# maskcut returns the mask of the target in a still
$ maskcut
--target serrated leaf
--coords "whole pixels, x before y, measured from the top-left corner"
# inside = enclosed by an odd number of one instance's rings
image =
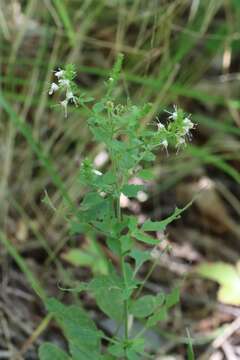
[[[239,306],[240,304],[240,276],[237,267],[233,266],[233,265],[222,262],[217,262],[215,263],[204,263],[197,267],[196,272],[202,276],[211,280],[218,282],[220,286],[218,293],[218,300],[226,304],[234,305]]]
[[[110,276],[99,276],[93,279],[90,284],[90,290],[92,291],[98,306],[101,310],[111,318],[119,322],[121,322],[123,318],[123,287],[122,280],[115,273]]]
[[[161,231],[165,230],[166,226],[172,222],[173,221],[179,218],[181,213],[185,211],[192,203],[191,201],[190,203],[186,205],[183,209],[180,209],[176,208],[173,214],[165,219],[161,221],[154,221],[148,220],[143,224],[141,229],[144,231]]]
[[[61,327],[70,345],[81,352],[91,355],[93,351],[100,354],[100,341],[101,333],[97,329],[94,322],[89,317],[84,310],[79,307],[74,305],[66,306],[61,303],[56,299],[51,298],[46,301],[46,306],[49,312],[52,313]],[[87,357],[84,358],[88,359]]]
[[[126,184],[128,185],[124,185],[121,190],[123,194],[130,198],[132,197],[136,197],[139,191],[143,190],[144,188],[144,186],[142,185]]]
[[[154,311],[156,304],[156,300],[154,296],[150,295],[146,295],[136,300],[131,302],[130,309],[131,314],[137,318],[144,318],[148,316]]]
[[[48,343],[44,343],[40,346],[39,353],[39,359],[42,360],[71,360],[71,359],[63,350],[56,346],[52,344]]]

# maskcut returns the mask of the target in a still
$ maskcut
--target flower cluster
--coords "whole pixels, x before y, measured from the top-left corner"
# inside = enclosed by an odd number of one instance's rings
[[[76,95],[75,97],[76,88],[75,90],[75,85],[73,81],[76,75],[73,65],[68,65],[65,70],[61,69],[59,69],[55,72],[55,76],[57,79],[57,81],[52,83],[49,91],[49,95],[53,95],[56,91],[60,90],[65,93],[65,97],[61,102],[60,100],[60,105],[64,108],[65,117],[67,117],[67,107],[69,103],[73,103],[76,107],[78,104],[78,99]]]
[[[157,123],[158,135],[160,140],[160,144],[167,150],[169,144],[173,145],[178,149],[182,146],[186,146],[186,138],[191,139],[190,131],[194,128],[194,124],[191,120],[189,115],[188,115],[181,109],[174,105],[174,111],[172,112],[167,111],[168,115],[169,113],[168,119],[170,120],[166,126],[160,122],[157,117]]]

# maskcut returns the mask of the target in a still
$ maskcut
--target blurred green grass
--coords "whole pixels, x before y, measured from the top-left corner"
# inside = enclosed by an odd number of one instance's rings
[[[77,176],[79,159],[86,154],[96,154],[84,125],[85,113],[80,109],[72,113],[70,119],[64,119],[58,108],[53,107],[54,101],[48,97],[47,91],[53,76],[53,70],[72,60],[77,66],[79,87],[99,98],[104,90],[103,80],[107,77],[117,51],[125,52],[125,61],[123,79],[119,94],[129,94],[134,102],[152,101],[157,115],[174,103],[179,103],[193,114],[193,119],[198,123],[196,145],[182,157],[182,173],[170,171],[176,159],[164,161],[172,180],[163,179],[162,189],[172,186],[194,172],[194,167],[202,167],[209,163],[239,182],[239,171],[231,166],[231,161],[223,159],[223,150],[211,147],[211,140],[220,133],[238,137],[240,133],[238,111],[240,103],[236,86],[237,79],[230,82],[222,82],[220,78],[232,72],[239,52],[240,36],[238,25],[240,10],[237,2],[211,1],[174,1],[168,2],[120,1],[66,1],[40,2],[32,0],[8,5],[3,11],[1,54],[1,95],[0,102],[2,111],[2,147],[8,152],[6,157],[2,151],[1,199],[5,205],[1,220],[2,224],[6,223],[14,201],[35,219],[41,221],[41,231],[48,239],[62,221],[58,214],[49,212],[39,201],[45,189],[51,189],[51,196],[60,208],[65,200],[76,201],[80,195],[74,180]],[[197,141],[203,127],[209,136],[204,135],[204,141]],[[65,236],[64,225],[58,231],[58,237]],[[184,166],[185,159],[189,159],[190,166]],[[230,56],[231,62],[226,64],[225,58]]]

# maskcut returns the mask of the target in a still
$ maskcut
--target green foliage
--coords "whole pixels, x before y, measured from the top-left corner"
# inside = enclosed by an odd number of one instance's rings
[[[156,298],[154,296],[150,295],[146,295],[144,296],[139,298],[135,301],[133,301],[130,305],[130,313],[137,318],[145,318],[151,314],[154,310],[156,302]]]
[[[240,304],[240,267],[238,262],[236,266],[227,263],[221,262],[214,263],[204,263],[198,266],[196,270],[197,273],[206,278],[217,282],[220,286],[218,293],[218,300],[226,304],[234,305],[239,306]]]
[[[42,360],[69,360],[71,359],[66,353],[56,346],[49,343],[45,343],[40,347],[39,352],[39,358]]]
[[[110,274],[109,276],[100,276],[96,277],[91,281],[90,285],[90,289],[94,295],[94,296],[99,307],[103,312],[111,318],[119,322],[123,321],[123,294],[124,286],[122,280],[118,275],[114,274]]]
[[[94,242],[93,241],[88,244],[87,249],[73,248],[72,248],[67,252],[63,254],[63,258],[67,261],[73,265],[77,267],[80,266],[87,266],[91,268],[94,273],[99,274],[107,274],[108,272],[108,267],[106,261],[100,255],[98,251],[98,248],[96,247]]]
[[[151,103],[140,106],[133,105],[129,100],[124,104],[117,104],[115,88],[120,75],[123,58],[120,54],[106,83],[106,94],[101,100],[94,103],[92,107],[87,107],[87,103],[92,100],[79,93],[74,81],[76,75],[74,67],[70,65],[63,70],[59,69],[55,74],[58,80],[57,84],[53,83],[50,90],[50,95],[59,90],[65,95],[65,99],[60,102],[67,116],[67,106],[72,105],[77,106],[81,105],[89,116],[87,122],[94,139],[104,145],[109,155],[109,169],[103,173],[96,169],[91,159],[85,159],[81,165],[78,180],[83,190],[84,195],[78,208],[69,218],[69,226],[72,233],[94,234],[94,238],[101,235],[110,251],[118,257],[121,270],[120,275],[111,263],[92,279],[89,284],[77,287],[75,291],[88,291],[95,300],[97,305],[102,312],[118,324],[124,326],[124,336],[118,339],[117,335],[110,340],[106,352],[100,345],[101,338],[107,337],[99,330],[83,309],[75,306],[65,306],[55,299],[46,300],[46,306],[49,312],[53,314],[63,331],[68,341],[70,354],[74,360],[86,359],[111,359],[122,358],[132,360],[141,359],[144,352],[144,339],[131,336],[129,325],[129,314],[144,321],[146,328],[154,326],[167,318],[169,310],[179,301],[179,292],[175,288],[168,296],[161,293],[156,295],[150,294],[140,295],[145,283],[137,277],[138,271],[143,264],[151,259],[151,251],[138,249],[139,242],[144,246],[156,246],[161,241],[147,232],[164,231],[167,225],[179,217],[187,208],[190,204],[181,210],[177,208],[171,216],[161,221],[154,221],[148,220],[140,226],[136,217],[122,214],[120,203],[121,193],[130,198],[137,197],[139,191],[144,190],[144,185],[131,184],[131,179],[136,175],[146,181],[152,179],[153,175],[149,170],[145,169],[146,163],[154,161],[156,149],[172,147],[177,149],[186,144],[185,138],[194,126],[189,117],[180,109],[175,106],[173,112],[169,114],[167,124],[163,125],[157,120],[155,126],[142,126],[141,121],[150,116],[152,110]],[[73,249],[64,255],[65,259],[76,265],[93,265],[94,259],[97,255],[98,247],[90,246],[90,252],[83,252],[78,249]],[[45,359],[46,354],[59,351],[48,345],[40,349],[40,358]]]
[[[187,360],[195,360],[195,357],[193,348],[192,341],[189,331],[187,330],[188,343],[187,350]]]
[[[57,300],[53,298],[51,298],[46,301],[46,306],[48,311],[53,314],[55,318],[61,327],[68,341],[69,345],[70,352],[75,360],[82,358],[91,360],[93,355],[95,359],[100,359],[100,344],[101,332],[97,330],[95,324],[88,316],[84,310],[77,306],[72,305],[70,306],[66,306],[61,303]],[[42,354],[40,350],[40,355],[44,356],[45,352],[43,347]],[[44,359],[44,357],[40,357],[40,359]]]
[[[154,221],[148,220],[143,224],[142,229],[142,230],[147,231],[164,231],[167,225],[171,223],[173,221],[179,218],[181,213],[187,209],[192,203],[190,203],[182,209],[180,209],[176,208],[176,209],[172,215],[165,219],[161,221]]]

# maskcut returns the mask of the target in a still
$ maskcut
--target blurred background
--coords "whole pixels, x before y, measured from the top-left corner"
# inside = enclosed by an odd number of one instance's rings
[[[125,54],[124,69],[118,91],[120,101],[129,96],[134,103],[153,102],[156,116],[167,118],[164,109],[172,110],[175,103],[192,115],[192,120],[197,124],[189,147],[183,152],[158,155],[153,167],[156,179],[148,185],[148,192],[131,201],[126,199],[122,206],[140,217],[163,218],[171,214],[176,205],[181,207],[198,194],[192,206],[174,223],[169,226],[162,243],[171,245],[172,250],[162,256],[147,284],[148,290],[155,292],[181,286],[181,302],[172,312],[168,320],[148,334],[151,350],[157,353],[156,359],[186,360],[186,329],[190,330],[197,359],[205,360],[240,359],[240,261],[240,227],[239,223],[240,205],[240,112],[239,88],[240,72],[240,0],[41,0],[2,0],[0,7],[0,107],[1,111],[0,134],[0,258],[1,287],[0,292],[0,359],[37,359],[37,348],[42,341],[49,340],[65,348],[64,339],[56,324],[48,317],[36,292],[42,292],[62,298],[65,303],[83,303],[103,330],[111,335],[113,328],[97,310],[91,298],[61,291],[58,286],[72,287],[78,281],[90,279],[93,273],[105,272],[105,261],[88,237],[70,236],[64,217],[69,197],[78,205],[81,198],[81,191],[77,180],[82,159],[86,156],[94,160],[96,167],[101,169],[107,161],[105,149],[101,145],[95,146],[86,125],[86,115],[82,109],[70,109],[67,120],[57,104],[57,96],[50,98],[48,94],[54,71],[68,63],[76,64],[78,86],[86,93],[100,99],[105,89],[104,83],[118,52]],[[102,254],[109,255],[104,243],[100,243]],[[142,277],[151,265],[147,264],[142,271]]]

